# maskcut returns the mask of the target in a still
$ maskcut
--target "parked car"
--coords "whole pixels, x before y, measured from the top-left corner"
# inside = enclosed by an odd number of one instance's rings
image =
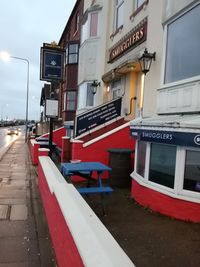
[[[8,129],[7,134],[9,135],[13,135],[14,134],[18,135],[18,131],[17,128],[11,127],[9,128]]]

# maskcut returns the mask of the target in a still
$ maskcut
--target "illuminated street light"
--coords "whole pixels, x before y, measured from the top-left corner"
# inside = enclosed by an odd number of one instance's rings
[[[23,61],[27,63],[27,82],[26,99],[26,111],[25,126],[26,126],[25,133],[25,142],[27,142],[27,138],[28,126],[28,106],[29,90],[29,60],[25,58],[17,57],[9,55],[7,52],[4,51],[0,53],[0,59],[1,57],[4,61],[8,61],[10,58],[19,60]]]

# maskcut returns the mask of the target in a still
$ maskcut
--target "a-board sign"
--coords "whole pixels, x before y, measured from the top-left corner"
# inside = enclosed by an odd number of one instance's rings
[[[77,116],[75,120],[75,136],[77,136],[82,134],[96,127],[116,118],[121,115],[121,105],[122,99],[121,97],[106,103],[97,107],[97,108],[92,109]]]

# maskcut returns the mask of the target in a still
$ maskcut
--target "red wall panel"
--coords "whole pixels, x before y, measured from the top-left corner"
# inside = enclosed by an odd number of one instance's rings
[[[143,206],[148,207],[152,210],[171,217],[182,220],[196,222],[200,222],[200,204],[174,198],[171,197],[158,192],[140,185],[133,178],[132,180],[132,185],[131,194],[134,199],[140,204]]]
[[[53,244],[58,264],[59,267],[82,267],[84,266],[81,258],[73,239],[69,229],[66,223],[54,194],[51,194],[47,183],[45,177],[44,173],[39,162],[38,174],[39,178],[38,183],[42,200],[46,215],[48,223],[49,229]]]

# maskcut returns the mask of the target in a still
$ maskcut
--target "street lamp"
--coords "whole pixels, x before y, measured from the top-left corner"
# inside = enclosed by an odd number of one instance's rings
[[[25,142],[27,142],[27,138],[28,126],[28,106],[29,90],[29,60],[25,58],[17,57],[9,55],[7,52],[2,52],[1,51],[0,56],[3,60],[9,60],[11,58],[23,61],[27,63],[27,84],[26,89],[27,87],[26,94],[26,110],[25,127]]]

